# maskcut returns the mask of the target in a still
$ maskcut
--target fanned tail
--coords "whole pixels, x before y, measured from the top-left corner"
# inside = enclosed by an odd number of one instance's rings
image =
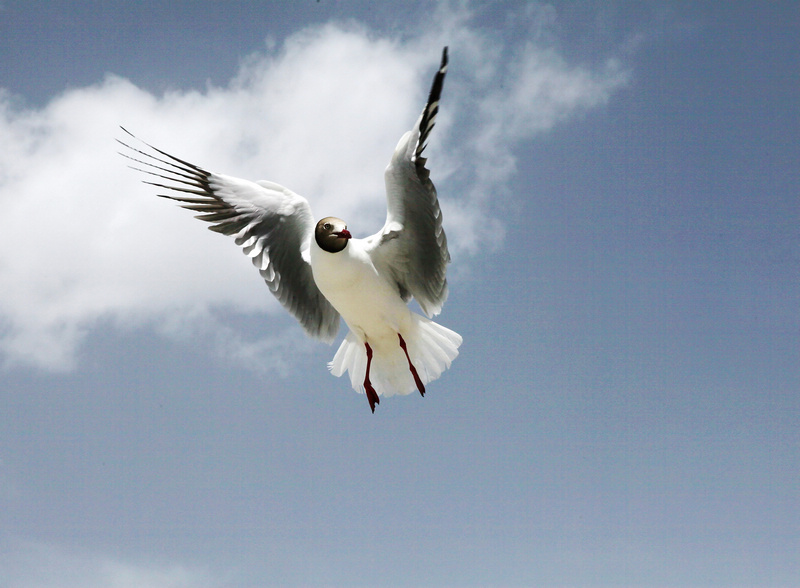
[[[412,325],[408,332],[401,333],[407,345],[409,357],[416,369],[423,385],[438,379],[458,355],[462,338],[459,334],[420,315],[412,314]],[[405,395],[416,391],[416,385],[408,365],[408,361],[399,343],[397,336],[391,338],[369,341],[374,353],[370,371],[370,379],[379,396]],[[363,383],[365,376],[367,361],[364,343],[350,330],[332,360],[328,365],[332,375],[339,377],[348,371],[352,387],[359,393],[364,393]]]

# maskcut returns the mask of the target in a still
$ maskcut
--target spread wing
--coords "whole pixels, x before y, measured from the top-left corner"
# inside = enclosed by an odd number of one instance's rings
[[[314,227],[314,223],[309,204],[303,197],[275,183],[264,181],[254,182],[211,172],[144,143],[153,153],[138,149],[118,141],[135,155],[121,154],[143,166],[134,168],[161,180],[144,182],[171,191],[158,195],[179,202],[182,207],[199,213],[196,218],[211,223],[210,230],[234,237],[235,241],[258,269],[271,291],[284,307],[298,320],[309,335],[330,342],[335,338],[339,325],[339,314],[322,294],[314,281],[308,258],[302,252],[308,248]]]
[[[403,135],[385,172],[388,211],[386,222],[382,230],[371,238],[375,244],[371,256],[381,272],[392,277],[404,299],[415,298],[424,312],[430,317],[439,313],[447,297],[446,265],[450,260],[445,232],[442,226],[442,216],[435,187],[430,179],[430,172],[425,166],[427,159],[421,156],[435,122],[448,61],[448,51],[444,47],[441,64],[434,78],[427,103],[413,129]]]

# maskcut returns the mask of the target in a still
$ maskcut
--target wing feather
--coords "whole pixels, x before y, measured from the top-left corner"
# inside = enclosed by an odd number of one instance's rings
[[[426,105],[412,130],[406,132],[400,140],[385,173],[387,197],[387,218],[384,227],[374,238],[373,258],[381,267],[381,271],[392,276],[402,296],[408,300],[412,295],[429,317],[439,313],[447,297],[446,267],[450,260],[446,237],[442,224],[442,215],[435,186],[430,179],[430,172],[426,167],[427,158],[421,157],[430,133],[435,123],[448,62],[448,52],[445,46],[440,66],[434,77]]]
[[[335,338],[339,325],[339,314],[322,294],[314,281],[310,265],[303,252],[309,245],[314,225],[309,204],[303,197],[273,182],[254,182],[211,172],[144,143],[151,153],[118,141],[133,154],[121,154],[137,164],[134,168],[157,180],[144,182],[170,192],[158,196],[177,201],[182,207],[197,213],[196,218],[211,223],[210,230],[233,237],[236,243],[251,260],[275,297],[301,324],[309,335],[330,342]]]

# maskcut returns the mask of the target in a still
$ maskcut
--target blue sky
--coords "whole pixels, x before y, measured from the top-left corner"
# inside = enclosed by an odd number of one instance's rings
[[[446,586],[791,586],[800,578],[800,164],[797,63],[800,13],[797,3],[633,3],[409,2],[402,5],[320,0],[290,3],[4,2],[0,5],[0,395],[0,586],[16,587]],[[426,395],[388,398],[371,415],[365,398],[326,371],[335,348],[306,339],[235,246],[152,192],[117,154],[118,124],[170,152],[217,171],[283,183],[308,198],[316,214],[343,216],[357,237],[377,231],[385,214],[381,175],[396,142],[418,114],[444,44],[450,46],[451,64],[428,154],[451,246],[450,297],[438,321],[464,335],[460,357]]]

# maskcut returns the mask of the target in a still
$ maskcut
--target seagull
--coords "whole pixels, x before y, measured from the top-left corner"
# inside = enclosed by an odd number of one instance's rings
[[[178,202],[181,207],[199,213],[196,218],[211,223],[210,230],[233,237],[261,274],[273,295],[300,323],[308,335],[332,344],[342,319],[350,329],[328,366],[334,377],[348,372],[353,389],[366,395],[373,414],[381,396],[406,395],[416,390],[424,397],[426,385],[439,377],[457,356],[462,336],[430,319],[440,313],[448,294],[446,268],[450,260],[438,197],[422,155],[435,122],[448,62],[448,50],[445,46],[425,107],[413,127],[402,136],[384,173],[388,211],[383,229],[364,239],[354,238],[343,220],[329,215],[315,223],[307,199],[271,181],[251,181],[209,171],[161,150],[120,129],[142,145],[138,148],[118,140],[129,152],[120,154],[136,163],[131,168],[149,175],[145,183],[170,192],[158,195]],[[413,297],[426,317],[412,311],[407,304]]]

